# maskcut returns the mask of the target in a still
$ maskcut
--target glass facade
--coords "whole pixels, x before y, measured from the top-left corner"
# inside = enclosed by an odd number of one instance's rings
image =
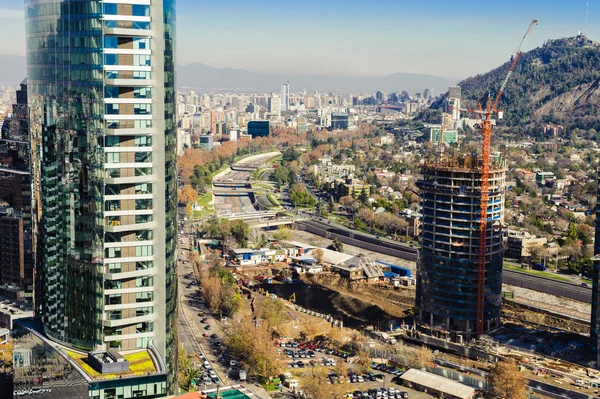
[[[590,337],[591,339],[591,346],[596,356],[596,364],[600,365],[600,296],[600,186],[597,193],[597,201],[595,210],[596,214],[595,240],[594,245],[593,276],[592,280],[591,323]],[[600,170],[597,177],[600,182]]]
[[[176,149],[174,43],[175,37],[175,0],[25,0],[27,53],[30,94],[33,170],[35,186],[34,223],[37,238],[36,255],[38,264],[36,310],[43,320],[46,334],[66,345],[84,350],[116,349],[132,350],[153,346],[165,362],[168,392],[174,392],[176,384],[176,294],[176,186],[177,166]]]

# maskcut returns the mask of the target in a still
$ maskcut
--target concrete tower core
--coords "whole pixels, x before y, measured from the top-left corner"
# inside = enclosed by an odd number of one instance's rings
[[[417,317],[423,330],[433,335],[460,341],[475,338],[477,314],[477,291],[481,186],[481,161],[468,157],[456,158],[448,157],[435,164],[426,164],[422,169],[423,178],[416,184],[421,190],[421,202],[423,218],[421,237],[422,244],[418,264],[416,305],[418,309]],[[503,233],[506,167],[501,159],[492,160],[489,182],[486,271],[485,275],[484,310],[485,332],[500,325],[501,291],[502,287]]]

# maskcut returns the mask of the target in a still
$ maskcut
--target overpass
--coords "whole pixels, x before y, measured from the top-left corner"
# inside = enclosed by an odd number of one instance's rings
[[[213,189],[213,195],[218,196],[246,196],[249,194],[254,193],[254,190],[250,189],[239,189],[229,190],[223,189],[219,190]]]
[[[277,216],[275,211],[257,211],[255,212],[237,213],[226,215],[221,215],[221,219],[236,220],[241,220],[245,221],[258,220],[258,221],[268,219],[273,219]]]
[[[273,219],[264,221],[260,220],[256,221],[248,221],[250,227],[255,228],[265,228],[278,226],[285,225],[291,225],[297,222],[299,219],[285,218],[281,218],[279,219]]]
[[[238,163],[231,166],[231,169],[235,171],[241,171],[250,172],[256,170],[257,170],[265,163],[263,162],[257,162],[255,163]]]
[[[226,181],[214,181],[214,179],[212,183],[214,187],[226,187],[224,188],[231,187],[240,187],[247,188],[251,185],[249,181],[238,180]]]

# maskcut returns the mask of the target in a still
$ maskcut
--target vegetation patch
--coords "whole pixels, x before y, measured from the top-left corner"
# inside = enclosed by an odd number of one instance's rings
[[[504,268],[510,270],[526,273],[543,277],[565,282],[571,282],[571,280],[565,277],[557,275],[553,273],[545,272],[536,270],[521,268],[521,267],[504,264]]]

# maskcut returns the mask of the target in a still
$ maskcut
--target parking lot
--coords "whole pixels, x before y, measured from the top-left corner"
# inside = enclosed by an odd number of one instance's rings
[[[349,397],[373,399],[389,399],[402,398],[431,399],[433,396],[407,388],[391,380],[402,375],[402,370],[384,364],[371,364],[370,371],[363,374],[356,373],[357,365],[346,361],[353,357],[355,353],[314,345],[307,345],[297,342],[289,342],[287,343],[279,343],[279,355],[283,362],[287,372],[291,373],[294,378],[309,376],[316,371],[325,371],[329,378],[330,383],[343,385]],[[346,374],[342,376],[335,373],[339,363],[345,364],[347,369]]]

